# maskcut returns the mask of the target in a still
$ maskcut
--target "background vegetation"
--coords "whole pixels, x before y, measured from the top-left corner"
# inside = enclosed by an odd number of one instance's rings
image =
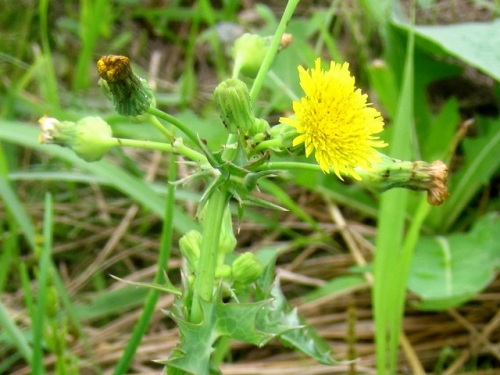
[[[231,360],[222,366],[224,374],[284,374],[377,373],[374,336],[384,334],[384,327],[374,326],[371,293],[372,272],[387,276],[374,288],[374,299],[383,299],[405,283],[404,270],[410,272],[406,303],[375,314],[398,319],[398,309],[405,309],[396,373],[492,373],[500,368],[500,282],[496,273],[500,264],[499,231],[500,121],[499,116],[500,42],[499,1],[415,1],[415,29],[411,28],[409,1],[301,1],[287,32],[294,36],[293,44],[277,56],[258,102],[258,115],[273,124],[291,109],[291,100],[300,95],[296,65],[310,66],[317,56],[350,63],[360,85],[387,120],[387,130],[382,137],[392,144],[391,155],[412,160],[444,160],[450,166],[450,198],[439,208],[426,207],[421,193],[396,190],[378,196],[350,182],[344,183],[332,176],[309,172],[290,174],[261,184],[260,195],[290,209],[287,213],[248,208],[238,224],[238,250],[266,250],[279,253],[277,270],[286,296],[331,345],[336,359],[360,358],[353,366],[326,367],[273,343],[261,349],[234,342]],[[153,127],[117,115],[98,89],[95,62],[104,54],[122,54],[130,57],[138,74],[148,79],[156,93],[158,106],[184,120],[210,144],[222,144],[227,136],[212,102],[213,88],[231,72],[227,55],[234,38],[246,30],[268,36],[274,32],[284,7],[283,1],[109,1],[7,1],[2,2],[0,53],[0,222],[1,226],[0,281],[0,373],[28,374],[34,360],[43,362],[49,373],[112,373],[142,309],[147,291],[112,279],[111,275],[135,282],[150,282],[155,274],[168,171],[168,156],[157,152],[117,149],[98,163],[85,163],[67,149],[39,145],[36,121],[45,114],[70,121],[89,115],[101,115],[111,124],[116,135],[154,140],[162,137]],[[166,358],[177,341],[175,325],[161,309],[170,309],[174,296],[162,293],[149,329],[135,356],[129,373],[159,373],[163,366],[151,361]],[[192,184],[177,186],[175,228],[177,237],[195,226],[194,216],[203,186]],[[179,283],[182,261],[176,248],[168,266],[170,280]],[[53,233],[52,256],[42,258],[41,243]],[[52,192],[54,215],[49,217],[45,192]],[[399,255],[402,245],[415,250],[411,258]],[[408,237],[399,236],[396,226],[407,225]],[[384,256],[372,264],[375,244]],[[189,168],[180,164],[181,178],[189,173]]]

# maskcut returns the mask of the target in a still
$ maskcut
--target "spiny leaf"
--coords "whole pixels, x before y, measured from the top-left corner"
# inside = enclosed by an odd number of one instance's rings
[[[277,281],[276,281],[271,290],[271,296],[273,299],[272,305],[276,319],[281,319],[282,326],[291,328],[279,336],[279,340],[286,346],[290,346],[300,351],[323,364],[330,365],[336,365],[346,363],[334,360],[331,356],[331,349],[329,344],[310,326],[298,315],[296,309],[291,309],[288,305],[286,300]]]

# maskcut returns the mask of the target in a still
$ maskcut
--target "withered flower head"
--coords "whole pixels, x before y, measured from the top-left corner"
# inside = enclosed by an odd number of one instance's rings
[[[143,114],[151,105],[153,101],[153,93],[146,81],[133,73],[129,59],[124,56],[108,55],[101,58],[97,63],[98,74],[102,79],[100,83],[101,88],[109,93],[115,109],[119,114],[129,116],[135,116]]]

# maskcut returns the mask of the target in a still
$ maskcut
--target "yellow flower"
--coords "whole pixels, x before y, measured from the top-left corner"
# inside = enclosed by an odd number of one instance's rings
[[[340,64],[331,61],[329,71],[322,71],[321,66],[321,58],[315,60],[315,68],[306,70],[302,66],[298,67],[299,72],[300,84],[306,95],[298,101],[293,101],[293,107],[296,118],[280,118],[280,122],[295,127],[298,135],[293,141],[294,146],[304,143],[307,158],[314,150],[316,159],[324,173],[330,173],[331,167],[336,175],[342,180],[341,174],[350,175],[360,181],[362,179],[355,169],[357,167],[370,170],[372,163],[380,161],[379,153],[374,148],[388,146],[375,135],[383,130],[384,122],[379,112],[367,103],[367,96],[355,87],[355,79],[350,75],[348,63]]]

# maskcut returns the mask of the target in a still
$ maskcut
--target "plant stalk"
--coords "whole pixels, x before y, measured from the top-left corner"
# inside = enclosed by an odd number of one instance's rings
[[[190,321],[196,323],[201,322],[203,318],[201,308],[200,299],[206,302],[211,302],[213,299],[213,292],[215,284],[215,271],[216,271],[220,237],[220,229],[222,225],[225,207],[228,202],[228,194],[224,186],[216,189],[208,201],[203,222],[203,237],[200,252],[200,256],[196,276],[194,283],[194,289],[191,312]]]

